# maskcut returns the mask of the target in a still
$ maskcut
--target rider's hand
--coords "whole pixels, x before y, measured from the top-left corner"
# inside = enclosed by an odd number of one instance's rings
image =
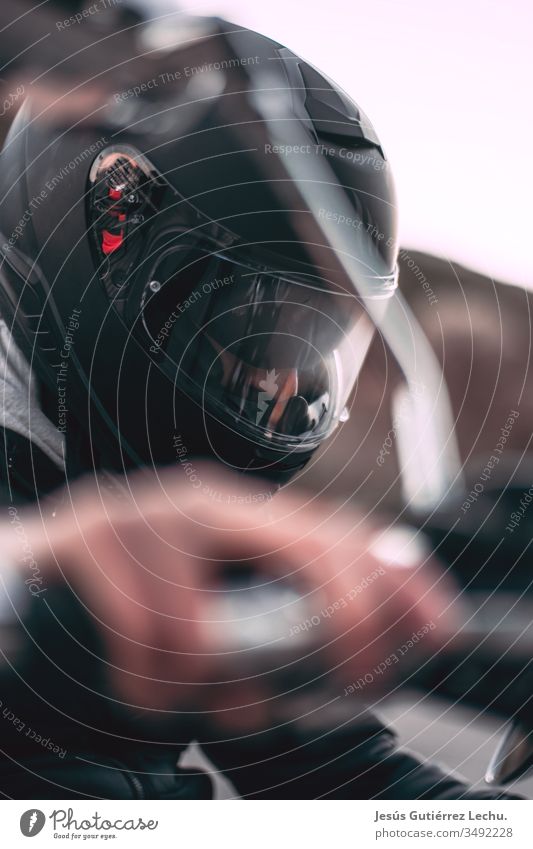
[[[305,599],[319,661],[324,671],[332,671],[336,688],[346,687],[398,652],[415,631],[431,625],[423,640],[429,650],[450,631],[450,593],[431,563],[412,569],[385,568],[370,546],[376,531],[352,510],[284,490],[271,501],[260,494],[260,482],[232,476],[210,466],[200,466],[194,483],[172,470],[156,476],[132,475],[118,498],[103,481],[82,482],[63,494],[67,503],[53,519],[32,509],[23,516],[25,532],[48,583],[67,580],[97,627],[106,649],[109,676],[117,698],[134,707],[155,708],[189,707],[231,713],[237,704],[248,703],[246,711],[236,712],[250,723],[268,721],[269,705],[264,684],[215,684],[227,677],[212,630],[202,624],[212,616],[214,593],[236,561],[248,561],[267,581],[290,580]],[[16,557],[18,544],[8,528],[3,530],[2,545]]]

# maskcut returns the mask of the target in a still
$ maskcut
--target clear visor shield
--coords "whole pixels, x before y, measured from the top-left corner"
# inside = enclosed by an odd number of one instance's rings
[[[177,272],[171,273],[177,258],[171,250],[154,268],[156,283],[148,293],[142,311],[143,323],[162,368],[180,384],[186,383],[201,399],[203,408],[232,419],[235,427],[270,446],[312,448],[328,435],[340,419],[373,336],[374,324],[355,295],[325,289],[322,281],[298,280],[238,263],[223,255],[191,251]]]
[[[325,157],[316,157],[311,166],[308,157],[279,157],[277,166],[286,173],[287,182],[305,203],[311,213],[302,227],[301,238],[307,245],[325,247],[346,276],[347,284],[358,297],[398,363],[405,378],[405,386],[396,393],[393,402],[393,418],[398,419],[397,443],[404,496],[411,509],[425,513],[449,499],[453,500],[465,490],[450,401],[440,364],[417,320],[399,291],[394,291],[396,284],[364,228],[349,227],[354,212]],[[260,79],[253,95],[254,106],[265,121],[270,142],[281,152],[288,144],[305,145],[308,139],[298,123],[290,120],[291,114],[288,105],[285,114],[275,92],[274,75],[268,85],[267,74]],[[394,415],[400,407],[406,413],[400,418]],[[387,298],[387,308],[383,309],[383,297]],[[320,261],[320,248],[317,252],[317,265]]]

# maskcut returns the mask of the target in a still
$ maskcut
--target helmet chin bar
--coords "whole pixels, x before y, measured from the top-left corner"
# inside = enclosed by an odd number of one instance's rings
[[[417,513],[428,513],[446,501],[460,497],[464,490],[462,471],[449,396],[440,364],[415,316],[397,289],[397,278],[391,275],[364,228],[350,228],[340,225],[340,221],[353,219],[353,209],[324,157],[316,157],[310,170],[308,157],[278,155],[278,165],[283,169],[311,212],[315,231],[302,233],[302,241],[312,246],[318,245],[317,232],[333,254],[383,337],[404,375],[405,386],[396,392],[393,401],[394,410],[403,409],[397,430],[397,439],[404,496],[409,509]],[[265,121],[278,151],[290,143],[306,145],[309,140],[295,121],[291,122],[288,108],[283,121],[279,102],[268,88],[275,90],[274,80],[263,80],[254,93],[254,105]],[[335,211],[335,217],[325,215],[324,210]],[[284,135],[290,125],[291,139]],[[383,308],[383,299],[387,299],[387,308]]]

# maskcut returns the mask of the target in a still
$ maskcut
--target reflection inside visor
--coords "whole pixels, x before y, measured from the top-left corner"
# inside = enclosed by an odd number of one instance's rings
[[[323,439],[336,424],[356,379],[373,334],[373,325],[356,297],[328,290],[321,280],[320,285],[241,265],[221,255],[189,255],[177,272],[175,252],[160,260],[153,276],[157,279],[156,291],[147,291],[142,308],[143,323],[162,367],[179,384],[181,380],[193,387],[205,408],[221,412],[254,431],[256,437],[270,443],[278,437],[308,442]]]

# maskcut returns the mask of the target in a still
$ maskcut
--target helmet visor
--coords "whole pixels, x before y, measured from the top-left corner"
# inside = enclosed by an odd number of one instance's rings
[[[293,277],[241,263],[221,253],[189,252],[185,261],[177,264],[176,251],[170,251],[158,261],[141,306],[142,321],[150,340],[150,349],[160,365],[179,386],[193,392],[205,409],[227,421],[228,415],[241,432],[245,430],[255,439],[272,447],[277,444],[282,448],[315,446],[327,436],[339,421],[371,341],[374,326],[356,296],[328,288],[327,282]]]

